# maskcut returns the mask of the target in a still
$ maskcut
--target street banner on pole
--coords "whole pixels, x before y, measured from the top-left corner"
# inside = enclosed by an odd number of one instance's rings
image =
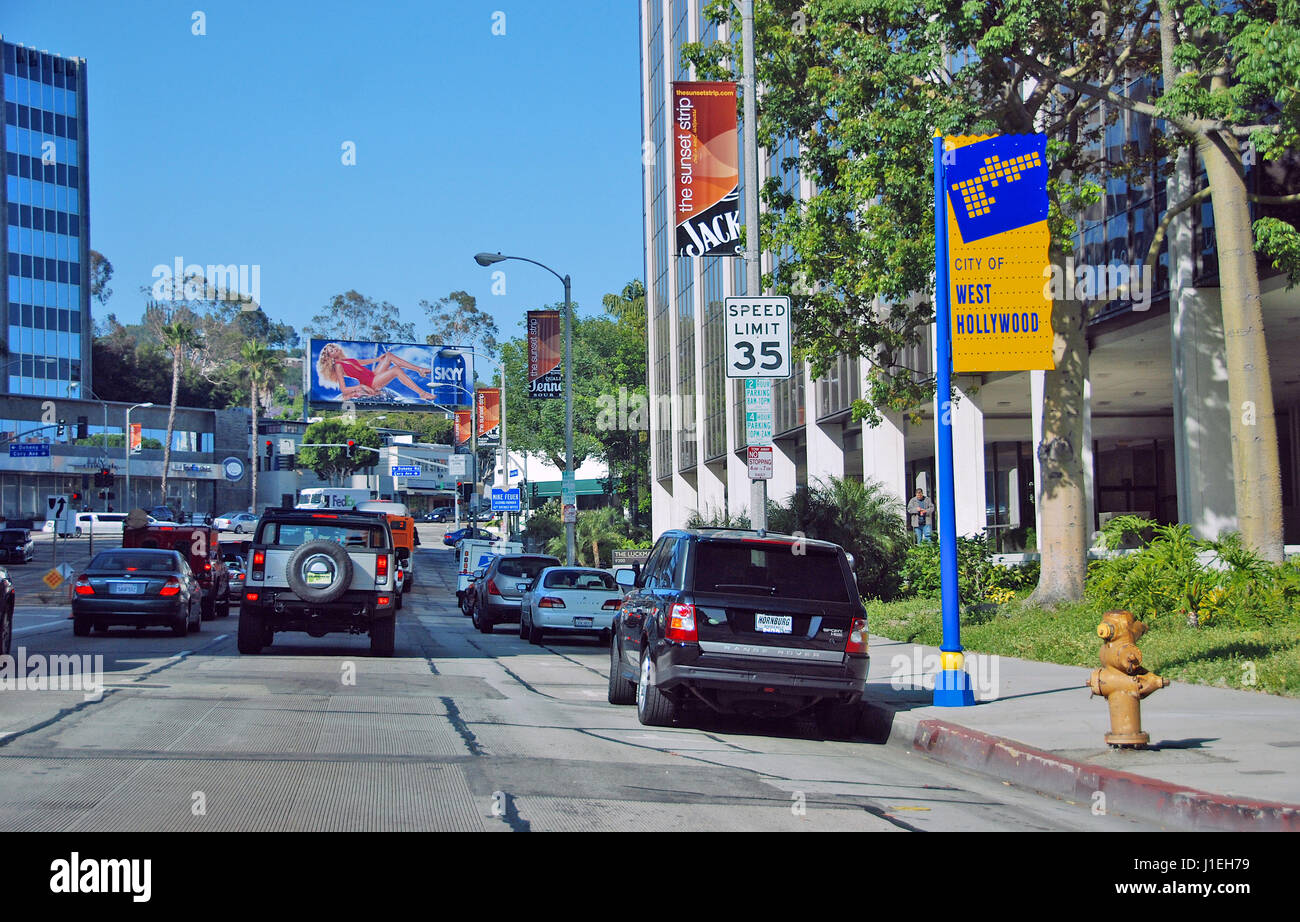
[[[563,370],[561,366],[562,347],[560,311],[540,310],[527,312],[528,362],[528,396],[534,399],[563,399]]]
[[[472,427],[472,411],[466,410],[457,410],[455,417],[455,426],[454,431],[455,445],[459,446],[470,442]]]
[[[132,423],[130,426],[130,452],[135,453],[141,452],[142,447],[142,423]]]
[[[944,138],[943,164],[947,233],[948,294],[951,306],[953,371],[959,373],[1046,370],[1054,369],[1051,291],[1044,276],[1045,266],[1050,273],[1048,216],[1046,134],[992,136],[952,136]]]
[[[676,226],[676,252],[678,256],[741,256],[739,213],[739,158],[736,84],[732,82],[674,82],[671,117],[672,157],[674,168],[674,211]]]
[[[499,443],[501,432],[500,428],[501,410],[501,388],[480,388],[476,391],[478,426],[478,438],[481,443]]]

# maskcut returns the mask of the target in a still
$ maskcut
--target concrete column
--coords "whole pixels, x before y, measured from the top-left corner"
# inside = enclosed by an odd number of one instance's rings
[[[809,484],[832,477],[842,478],[845,473],[844,466],[843,425],[838,423],[821,424],[814,422],[807,426],[808,448],[807,456],[808,478]]]
[[[906,501],[912,494],[907,479],[904,423],[901,414],[882,414],[882,423],[872,429],[864,424],[862,434],[863,458],[863,479],[872,479],[880,481],[901,500]]]
[[[783,503],[794,493],[797,483],[797,467],[793,443],[788,440],[776,440],[773,446],[773,478],[768,481],[768,500]]]
[[[956,379],[961,397],[952,409],[952,420],[954,455],[956,526],[958,536],[969,536],[985,530],[987,526],[983,411],[980,397],[971,392],[968,381]]]
[[[1237,529],[1230,430],[1231,424],[1221,307],[1217,290],[1193,289],[1193,231],[1190,209],[1174,219],[1169,227],[1171,351],[1173,382],[1173,416],[1175,431],[1175,470],[1179,519],[1199,538],[1216,539],[1222,531]],[[1183,153],[1169,182],[1169,202],[1182,201],[1191,189],[1189,157]]]

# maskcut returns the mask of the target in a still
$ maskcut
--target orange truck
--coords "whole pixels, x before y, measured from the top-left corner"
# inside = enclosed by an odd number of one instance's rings
[[[370,501],[357,502],[356,511],[363,512],[381,513],[385,515],[391,530],[394,546],[404,578],[401,587],[402,594],[408,592],[414,581],[414,550],[420,543],[415,521],[404,503],[387,501]]]
[[[168,525],[151,525],[137,528],[124,527],[122,548],[152,548],[177,550],[185,558],[202,590],[201,610],[203,620],[210,620],[216,617],[226,617],[230,614],[229,569],[221,554],[218,531],[210,526]]]

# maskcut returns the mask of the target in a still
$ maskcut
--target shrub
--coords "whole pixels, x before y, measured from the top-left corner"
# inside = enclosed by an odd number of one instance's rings
[[[1016,566],[1007,566],[993,563],[991,545],[984,533],[973,537],[957,538],[958,562],[958,588],[960,600],[969,607],[981,603],[1004,604],[1012,600],[1016,592],[1036,585],[1041,567],[1037,562]],[[909,546],[901,571],[903,597],[939,598],[942,594],[940,552],[937,541]]]

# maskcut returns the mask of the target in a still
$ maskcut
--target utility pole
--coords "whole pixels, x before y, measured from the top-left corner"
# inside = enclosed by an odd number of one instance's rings
[[[758,159],[756,99],[757,89],[754,41],[754,23],[753,0],[742,0],[742,37],[743,147],[746,224],[746,295],[752,297],[761,295],[761,263],[759,217]],[[751,480],[750,512],[751,528],[766,529],[767,481]]]

